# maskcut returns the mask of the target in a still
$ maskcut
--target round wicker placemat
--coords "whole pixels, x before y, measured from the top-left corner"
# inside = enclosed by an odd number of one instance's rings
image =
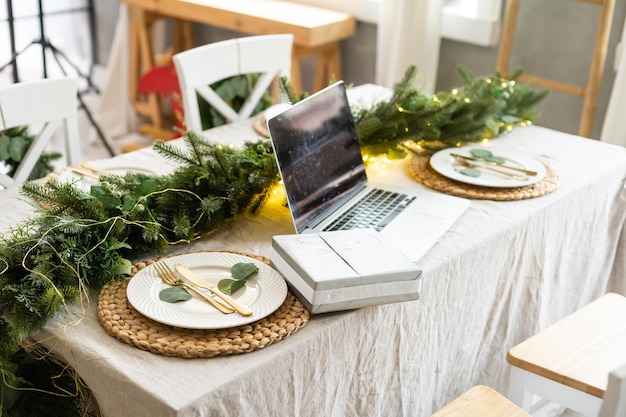
[[[410,158],[409,165],[409,172],[413,178],[428,187],[455,196],[473,199],[479,199],[503,201],[512,201],[533,198],[545,195],[553,191],[558,187],[559,176],[546,164],[547,174],[541,181],[527,186],[506,188],[477,186],[456,181],[448,178],[438,173],[429,164],[430,155],[421,155]]]
[[[252,122],[254,131],[257,133],[261,135],[265,138],[269,138],[270,136],[267,126],[264,112],[261,112],[254,116]]]
[[[230,355],[250,352],[262,348],[279,341],[300,329],[309,321],[310,313],[289,290],[285,301],[275,312],[260,320],[249,324],[227,329],[203,330],[177,328],[154,321],[140,314],[129,303],[126,296],[126,288],[129,280],[121,280],[108,283],[100,292],[97,305],[97,315],[99,321],[108,334],[127,344],[161,355],[188,358],[206,358],[222,355]],[[161,258],[138,263],[133,266],[132,275]],[[263,257],[239,253],[260,260],[269,264],[269,260]]]

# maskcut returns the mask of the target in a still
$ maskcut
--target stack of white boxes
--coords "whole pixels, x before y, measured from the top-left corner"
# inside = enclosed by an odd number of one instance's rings
[[[379,233],[372,229],[356,229],[356,230],[274,236],[272,243],[271,263],[287,280],[292,290],[312,313],[320,313],[358,308],[373,305],[413,300],[418,298],[421,285],[421,269],[409,259]]]

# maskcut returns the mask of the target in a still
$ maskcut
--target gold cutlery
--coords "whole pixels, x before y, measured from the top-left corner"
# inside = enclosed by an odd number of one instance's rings
[[[480,168],[492,171],[509,177],[521,181],[527,181],[529,177],[525,176],[519,175],[508,172],[501,169],[495,168],[486,164],[468,161],[464,157],[455,154],[451,154],[458,163],[469,168]]]
[[[100,177],[97,175],[91,172],[83,170],[83,169],[75,167],[70,167],[71,170],[75,173],[79,175],[84,177],[88,177],[94,179],[99,180]]]
[[[244,316],[249,316],[253,314],[253,311],[234,300],[220,291],[214,286],[208,283],[195,274],[195,273],[184,266],[180,264],[176,264],[175,267],[178,272],[195,285],[208,290],[212,293],[219,297],[233,308],[240,314]]]
[[[92,165],[88,162],[81,162],[80,165],[81,167],[94,172],[97,173],[106,173],[106,171],[100,168],[96,167]]]
[[[450,154],[456,159],[461,158],[470,162],[476,163],[477,164],[481,164],[497,166],[511,170],[518,171],[530,176],[536,176],[537,172],[518,167],[516,167],[497,162],[489,161],[467,156],[456,154]]]
[[[165,262],[156,262],[154,265],[155,270],[163,282],[169,285],[176,286],[182,286],[199,296],[221,312],[227,314],[233,313],[236,310],[224,305],[201,291],[183,281],[175,273]]]

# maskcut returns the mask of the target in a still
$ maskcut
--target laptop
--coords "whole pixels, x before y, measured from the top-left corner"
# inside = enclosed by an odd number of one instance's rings
[[[368,179],[347,97],[344,83],[339,81],[297,103],[266,121],[287,197],[288,204],[297,233],[317,232],[358,228],[375,228],[410,259],[417,263],[468,207],[468,200],[439,193],[426,189],[402,172],[402,178],[393,180],[394,187],[378,184],[372,185]]]

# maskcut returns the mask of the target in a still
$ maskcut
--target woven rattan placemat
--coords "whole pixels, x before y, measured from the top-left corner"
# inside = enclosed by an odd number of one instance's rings
[[[267,126],[264,112],[262,112],[253,117],[253,118],[252,122],[254,131],[259,134],[265,138],[269,138],[270,136]]]
[[[140,314],[129,303],[126,296],[126,289],[129,279],[107,283],[98,296],[97,311],[98,319],[108,334],[123,342],[147,351],[163,355],[187,358],[206,358],[222,355],[230,355],[250,352],[280,341],[301,328],[309,321],[310,313],[289,290],[285,301],[275,312],[260,320],[249,324],[227,329],[203,330],[177,328],[154,321]],[[154,259],[133,265],[132,275],[147,266],[161,259]],[[243,254],[263,261],[269,264],[269,260],[263,257]]]
[[[527,199],[542,196],[554,191],[557,187],[559,179],[558,175],[546,164],[547,174],[541,181],[531,185],[520,187],[503,188],[476,186],[477,185],[467,184],[450,179],[437,173],[430,165],[430,156],[426,155],[422,155],[412,157],[409,162],[409,171],[412,177],[426,186],[439,191],[456,196],[473,199],[481,199],[503,201],[511,201]]]

